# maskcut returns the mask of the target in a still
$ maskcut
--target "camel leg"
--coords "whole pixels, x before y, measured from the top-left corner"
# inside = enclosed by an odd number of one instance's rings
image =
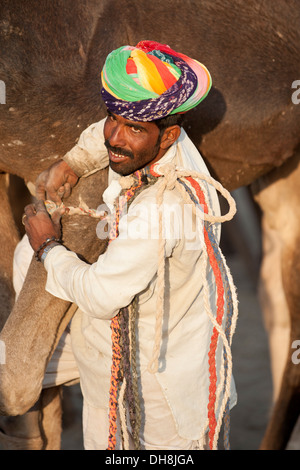
[[[283,264],[282,271],[285,282],[284,283],[285,290],[291,315],[291,324],[290,347],[283,375],[280,391],[261,446],[262,449],[278,450],[285,449],[287,445],[295,425],[300,414],[300,373],[298,361],[293,363],[292,357],[294,351],[292,347],[294,340],[299,341],[300,336],[299,319],[299,308],[300,302],[299,285],[296,279],[296,272],[300,275],[300,259],[299,246],[300,238],[299,236],[297,254],[295,254],[296,249],[290,251],[287,249],[283,251],[283,257],[286,256],[293,260],[292,265],[284,260]]]
[[[49,400],[49,390],[42,390],[42,386],[46,368],[54,350],[63,332],[74,314],[74,310],[69,303],[53,297],[45,291],[45,285],[46,273],[42,265],[32,260],[22,289],[12,311],[1,332],[0,339],[0,344],[5,345],[5,360],[0,363],[0,414],[13,417],[11,423],[15,420],[15,426],[28,437],[30,432],[33,439],[29,445],[39,448],[54,449],[60,448],[61,406],[59,395],[55,394],[55,388],[53,399]],[[105,248],[106,242],[98,239],[96,233],[96,227],[98,222],[91,218],[78,216],[70,217],[65,216],[63,224],[63,234],[66,245],[89,262],[93,262]],[[102,191],[107,185],[107,170],[95,174],[79,183],[69,200],[70,205],[77,206],[81,195],[89,207],[96,208],[102,202],[99,198]],[[36,423],[42,420],[41,435],[36,434]],[[84,244],[83,237],[79,236],[79,232],[84,233]],[[34,406],[38,400],[40,407]],[[43,397],[48,396],[48,401]]]
[[[30,450],[48,448],[59,449],[57,435],[60,441],[60,430],[61,425],[59,417],[59,406],[61,414],[61,406],[58,401],[59,393],[59,387],[55,389],[56,399],[53,390],[46,390],[42,392],[42,397],[34,407],[28,412],[20,416],[14,416],[0,417],[0,444],[6,449],[26,449]],[[23,207],[28,201],[23,199],[24,194],[17,188],[10,187],[10,179],[8,174],[0,174],[0,198],[1,202],[0,209],[0,248],[1,252],[0,261],[0,328],[2,328],[8,317],[13,307],[14,303],[15,295],[12,278],[13,259],[14,251],[20,237],[19,233],[13,213],[22,214]],[[5,363],[5,348],[1,348],[0,362]],[[49,420],[49,410],[56,410],[53,414],[53,421]],[[58,431],[54,434],[53,429],[56,425]],[[51,399],[48,398],[51,391]],[[14,207],[10,206],[13,202]]]
[[[264,318],[265,327],[268,335],[273,386],[273,403],[275,403],[279,394],[283,374],[289,351],[290,337],[290,322],[289,311],[283,286],[281,268],[282,246],[276,230],[270,227],[264,215],[262,221],[262,230],[263,256],[260,273],[259,294],[259,298]]]
[[[279,322],[275,315],[279,312],[283,315],[283,320],[273,330],[278,338],[278,331],[283,331],[283,342],[286,343],[286,330],[288,323],[290,332],[287,346],[283,345],[281,336],[274,349],[285,362],[282,379],[277,398],[266,432],[261,445],[261,449],[285,449],[300,413],[300,372],[299,365],[292,360],[294,350],[291,345],[300,340],[300,292],[299,288],[300,270],[300,194],[299,190],[300,170],[299,155],[297,155],[282,167],[275,170],[263,180],[264,188],[260,188],[257,199],[264,213],[265,222],[275,236],[277,252],[274,257],[275,263],[270,263],[269,278],[273,279],[274,271],[277,277],[277,283],[271,284],[270,295],[277,295],[277,288],[283,288],[284,298],[281,290],[279,302],[273,310],[273,323]],[[286,318],[286,306],[289,312],[289,323]],[[265,285],[267,285],[268,272],[265,277]]]
[[[9,186],[9,175],[0,173],[0,243],[0,325],[0,330],[1,330],[13,307],[15,297],[12,280],[12,266],[13,254],[20,237],[13,217],[8,194]]]
[[[62,334],[65,330],[74,313],[71,303],[57,298],[45,291],[46,272],[42,264],[33,259],[31,263],[24,283],[17,300],[0,334],[0,340],[5,346],[6,352],[5,363],[0,364],[0,414],[10,416],[23,415],[36,403],[41,393],[45,370]],[[66,215],[63,219],[63,237],[66,245],[89,262],[93,262],[105,248],[106,241],[97,238],[96,229],[98,221],[90,217],[77,215],[73,216]],[[74,207],[79,206],[80,196],[88,206],[96,209],[102,202],[100,198],[102,188],[107,186],[107,171],[95,173],[88,178],[81,180],[74,190],[67,202]],[[84,244],[81,234],[84,233]]]
[[[42,390],[42,431],[45,449],[46,450],[60,450],[61,444],[62,420],[62,387],[54,387],[47,389]]]
[[[62,407],[61,402],[61,387],[53,387],[42,391],[40,398],[36,404],[24,415],[12,417],[1,417],[0,426],[0,443],[5,450],[60,450],[61,438]]]

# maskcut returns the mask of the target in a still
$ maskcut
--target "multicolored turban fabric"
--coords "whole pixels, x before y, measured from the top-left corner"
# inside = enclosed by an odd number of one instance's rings
[[[101,91],[103,100],[109,111],[132,121],[151,121],[165,117],[171,114],[184,113],[198,105],[207,95],[211,87],[212,82],[209,72],[205,66],[199,62],[173,50],[168,46],[152,41],[143,41],[134,46],[123,46],[110,53],[107,58],[101,74],[103,87]]]

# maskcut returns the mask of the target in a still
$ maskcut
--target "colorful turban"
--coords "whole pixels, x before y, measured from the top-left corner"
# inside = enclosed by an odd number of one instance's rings
[[[207,95],[211,87],[211,77],[206,67],[199,62],[173,50],[168,46],[152,41],[143,41],[138,43],[136,47],[130,46],[120,47],[109,54],[107,58],[101,74],[102,83],[103,87],[101,91],[103,100],[109,111],[130,120],[137,121],[150,121],[162,118],[172,114],[183,113],[197,106]]]

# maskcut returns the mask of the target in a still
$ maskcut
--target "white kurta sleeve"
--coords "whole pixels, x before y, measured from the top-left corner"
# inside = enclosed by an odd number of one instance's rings
[[[153,205],[156,201],[151,198],[153,204],[147,204],[131,205],[128,214],[121,218],[119,226],[119,237],[110,243],[106,252],[99,257],[96,263],[89,265],[79,259],[75,253],[69,252],[65,247],[56,247],[50,251],[45,260],[45,267],[48,273],[46,286],[46,290],[56,297],[76,303],[81,310],[94,317],[105,319],[110,319],[117,314],[120,308],[128,305],[136,295],[145,289],[157,273],[159,240],[158,231],[158,219],[157,210],[153,210]],[[165,244],[165,255],[170,256],[177,242],[175,238],[170,237]]]
[[[66,153],[63,159],[74,171],[79,177],[88,176],[93,173],[108,166],[109,162],[108,152],[104,144],[104,136],[103,132],[105,119],[91,125],[83,131],[79,138],[78,142],[70,151]]]

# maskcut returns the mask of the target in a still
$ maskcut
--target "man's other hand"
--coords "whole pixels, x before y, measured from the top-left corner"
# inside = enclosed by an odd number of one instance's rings
[[[34,204],[31,204],[25,207],[22,220],[31,245],[34,251],[37,251],[42,244],[49,238],[49,239],[53,237],[57,239],[61,239],[61,227],[60,220],[65,210],[64,208],[58,209],[53,213],[51,219],[44,205],[43,201],[38,201]]]
[[[39,200],[44,200],[48,199],[61,205],[62,198],[67,198],[70,194],[72,189],[75,185],[79,178],[64,160],[60,160],[52,165],[46,170],[41,173],[38,177],[36,181],[36,198]]]

